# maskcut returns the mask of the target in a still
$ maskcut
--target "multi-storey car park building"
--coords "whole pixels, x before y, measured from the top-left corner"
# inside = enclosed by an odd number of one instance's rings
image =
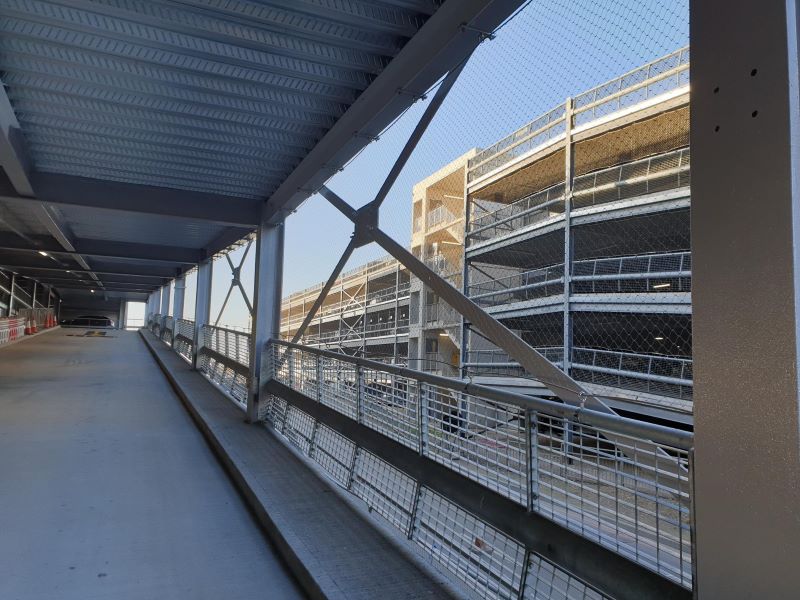
[[[689,50],[685,48],[572,98],[477,154],[468,163],[465,289],[468,296],[592,390],[606,396],[619,409],[689,420],[692,402],[691,275],[689,212],[690,196],[689,107]],[[522,370],[466,324],[462,362],[465,373],[523,376]]]
[[[312,323],[304,333],[303,343],[324,348],[336,348],[350,354],[405,364],[408,356],[409,310],[409,273],[395,259],[384,258],[371,262],[342,274],[331,289]],[[317,297],[324,284],[320,284],[293,294],[283,301],[281,317],[281,331],[290,338],[294,335]]]
[[[411,248],[413,254],[459,290],[463,285],[463,259],[465,224],[465,181],[468,160],[476,154],[476,150],[471,150],[415,185],[412,192],[412,227]],[[460,363],[461,341],[461,315],[441,300],[419,278],[411,276],[410,313],[411,319],[408,352],[410,365],[421,370],[452,376],[457,375]]]
[[[486,149],[469,151],[412,188],[412,252],[555,363],[623,411],[679,421],[690,421],[692,401],[691,302],[691,263],[689,227],[689,51],[684,48],[564,102]],[[540,393],[548,393],[526,379],[523,370],[461,319],[460,315],[394,260],[385,258],[351,271],[338,279],[304,338],[304,343],[400,362],[434,373],[468,376],[481,382]],[[284,299],[281,331],[292,336],[323,287],[321,283]]]

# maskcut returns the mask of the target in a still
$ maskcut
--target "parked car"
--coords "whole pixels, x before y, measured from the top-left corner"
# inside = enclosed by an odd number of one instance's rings
[[[60,325],[63,327],[80,327],[103,328],[112,328],[116,325],[113,320],[105,316],[86,315],[75,318],[61,320]]]

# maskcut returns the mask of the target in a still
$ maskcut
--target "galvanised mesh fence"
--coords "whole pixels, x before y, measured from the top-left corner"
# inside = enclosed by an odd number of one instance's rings
[[[555,403],[444,378],[282,342],[272,342],[267,359],[271,376],[281,383],[509,499],[686,587],[691,587],[691,500],[689,487],[691,435],[625,419],[592,422],[591,416]],[[361,493],[395,526],[409,528],[409,536],[431,552],[435,559],[471,584],[484,587],[487,597],[512,597],[520,591],[522,573],[533,573],[532,585],[570,586],[568,577],[546,562],[531,562],[522,543],[487,530],[484,522],[422,486],[413,497],[411,480],[388,464],[384,470],[395,487],[360,486]],[[329,430],[324,441],[315,439],[324,424],[284,400],[272,396],[263,408],[264,417],[301,449],[323,465],[341,485],[351,488],[357,479],[359,448]],[[492,550],[484,563],[471,545],[476,538]],[[382,459],[369,455],[370,466]],[[664,430],[675,438],[663,440]]]

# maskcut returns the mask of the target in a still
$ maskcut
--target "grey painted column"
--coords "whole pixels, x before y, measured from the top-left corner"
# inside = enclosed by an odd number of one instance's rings
[[[798,379],[800,296],[800,127],[796,0],[761,3],[695,0],[691,1],[691,88],[693,327],[695,430],[695,500],[697,589],[701,598],[795,598],[800,587],[800,432]]]
[[[173,315],[175,319],[182,319],[184,310],[185,286],[185,275],[181,275],[175,279],[174,295],[173,302]]]
[[[210,258],[198,264],[198,270],[196,286],[195,320],[194,341],[192,355],[192,368],[196,370],[198,367],[198,358],[203,339],[202,332],[203,327],[209,324],[210,317],[212,282],[213,258]]]
[[[118,324],[117,329],[124,330],[125,328],[127,316],[127,303],[124,299],[120,299],[120,305],[118,319]]]
[[[280,334],[280,320],[283,268],[284,234],[284,223],[271,224],[266,221],[265,214],[262,214],[262,221],[257,231],[255,263],[255,278],[253,308],[253,320],[251,336],[252,342],[250,365],[251,380],[247,403],[247,421],[253,423],[258,421],[258,409],[261,375],[262,352],[267,341],[272,338],[278,338]]]
[[[159,311],[162,316],[166,316],[169,314],[170,296],[170,286],[169,282],[161,288],[161,292],[160,311]]]
[[[15,292],[16,282],[16,274],[12,273],[11,283],[10,288],[10,295],[8,309],[8,315],[12,317],[12,312],[14,308]]]

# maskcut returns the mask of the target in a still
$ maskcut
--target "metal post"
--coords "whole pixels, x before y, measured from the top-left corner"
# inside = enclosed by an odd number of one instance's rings
[[[573,119],[573,99],[569,96],[565,101],[565,143],[564,147],[565,159],[564,214],[564,245],[563,282],[563,325],[562,342],[563,346],[562,367],[565,373],[570,374],[572,338],[572,323],[570,305],[571,286],[570,281],[572,258],[571,220],[571,208],[573,196],[573,189],[574,167],[572,133]],[[573,444],[574,428],[571,421],[566,421],[564,433],[565,455],[569,457],[569,450]]]
[[[571,208],[573,193],[574,167],[572,134],[573,118],[573,98],[567,98],[565,102],[565,175],[564,202],[564,254],[563,277],[563,354],[562,365],[565,372],[570,374],[572,338],[572,323],[570,307],[571,286],[570,282],[572,259],[571,219]]]
[[[10,290],[10,296],[8,308],[8,315],[13,316],[14,301],[15,297],[16,278],[16,274],[12,273],[11,283]]]
[[[185,284],[185,275],[183,274],[175,279],[174,295],[173,302],[173,316],[176,320],[183,318],[184,310]]]
[[[691,1],[691,92],[692,203],[691,208],[695,445],[696,592],[702,598],[791,598],[800,590],[800,520],[797,516],[800,496],[800,226],[800,78],[798,63],[797,0],[759,4],[713,0]]]
[[[198,366],[199,353],[202,346],[203,334],[203,327],[209,324],[210,318],[211,295],[212,281],[213,259],[210,258],[198,264],[196,291],[194,340],[192,352],[192,369],[196,370]]]
[[[34,280],[33,285],[33,289],[31,299],[31,308],[34,309],[36,308],[36,301],[37,285],[37,281]]]
[[[284,222],[276,224],[269,223],[266,217],[267,210],[263,210],[261,222],[257,230],[256,239],[255,276],[253,306],[253,324],[251,334],[250,377],[250,386],[247,402],[247,421],[253,423],[258,422],[258,408],[260,389],[262,363],[261,358],[263,349],[268,340],[280,337],[280,324],[284,238]]]

